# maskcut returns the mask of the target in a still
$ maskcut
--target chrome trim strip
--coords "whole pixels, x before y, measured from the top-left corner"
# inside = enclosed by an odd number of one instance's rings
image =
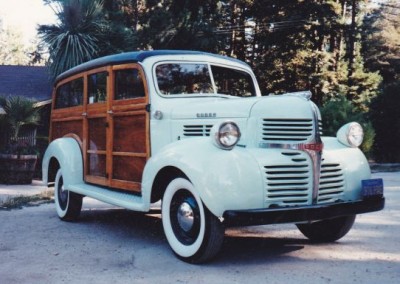
[[[318,200],[318,196],[320,177],[322,158],[323,143],[321,138],[320,135],[319,127],[318,112],[317,106],[315,104],[311,103],[312,108],[313,112],[313,122],[314,134],[315,134],[313,142],[318,145],[321,145],[321,147],[315,150],[309,150],[311,149],[306,150],[313,162],[313,189],[312,200],[313,204],[317,204]]]

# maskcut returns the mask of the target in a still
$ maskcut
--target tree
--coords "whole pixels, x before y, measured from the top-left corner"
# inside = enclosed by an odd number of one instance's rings
[[[107,30],[107,26],[103,16],[102,9],[103,2],[99,0],[90,1],[88,0],[55,0],[53,1],[47,1],[48,4],[53,3],[59,22],[58,24],[52,25],[42,25],[38,27],[38,32],[44,42],[48,45],[50,54],[49,61],[50,72],[53,79],[61,73],[79,64],[94,58],[100,53],[102,41]]]
[[[362,51],[365,59],[366,65],[371,71],[379,71],[382,76],[385,83],[389,84],[400,79],[400,5],[397,0],[388,0],[371,9],[364,20],[363,31],[363,47]]]
[[[360,112],[351,102],[347,100],[345,96],[341,96],[341,97],[331,100],[325,103],[323,107],[321,107],[321,114],[324,125],[323,134],[327,136],[331,136],[335,137],[337,132],[339,128],[347,123],[352,122],[357,122],[361,124],[364,130],[364,140],[361,146],[361,150],[368,155],[371,155],[375,137],[375,131],[368,117],[365,113]]]
[[[0,29],[0,51],[1,49],[0,58],[0,65],[32,65],[41,64],[41,60],[33,62],[33,55],[36,48],[34,44],[26,45],[23,42],[22,36],[20,32],[14,30],[9,28]]]
[[[0,107],[4,110],[4,114],[0,114],[0,127],[2,135],[2,140],[0,146],[5,147],[13,148],[18,147],[17,143],[20,135],[21,129],[27,126],[34,125],[38,125],[40,119],[39,108],[35,107],[35,102],[24,97],[14,96],[10,96],[8,97],[0,97]],[[16,150],[14,149],[7,149],[10,150]]]
[[[400,118],[399,114],[400,104],[400,82],[396,82],[386,86],[381,95],[374,99],[371,106],[371,119],[376,131],[376,142],[374,146],[374,151],[376,159],[381,162],[400,162],[400,150],[399,146],[400,136]]]
[[[141,44],[141,48],[166,49],[194,49],[206,51],[217,52],[217,48],[218,44],[216,35],[213,32],[219,21],[220,14],[219,11],[220,5],[219,1],[205,0],[207,1],[179,0],[177,1],[167,0],[165,1],[147,1],[143,11],[140,17],[140,27],[139,36]]]

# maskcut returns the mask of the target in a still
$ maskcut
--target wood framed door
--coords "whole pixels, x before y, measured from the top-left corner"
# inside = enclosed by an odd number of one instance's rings
[[[109,177],[107,170],[107,150],[108,146],[107,135],[109,135],[109,124],[107,115],[107,111],[109,103],[109,70],[106,67],[94,70],[86,74],[85,78],[86,92],[87,94],[85,103],[84,122],[84,133],[83,148],[85,152],[84,158],[85,172],[85,181],[91,183],[106,186],[110,185],[108,181]]]
[[[110,105],[108,110],[110,130],[108,134],[110,139],[109,150],[109,157],[107,169],[110,174],[109,181],[111,187],[134,192],[140,192],[142,175],[145,164],[149,156],[149,114],[146,110],[148,103],[148,92],[144,74],[139,64],[126,64],[112,67],[110,74],[110,79],[112,86],[112,95],[110,98]]]

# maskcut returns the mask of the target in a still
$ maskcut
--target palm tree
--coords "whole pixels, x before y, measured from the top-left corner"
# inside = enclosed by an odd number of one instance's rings
[[[40,121],[40,116],[39,109],[35,105],[35,101],[19,96],[10,96],[8,97],[0,97],[0,107],[4,111],[0,115],[0,122],[1,132],[4,133],[3,138],[7,136],[10,141],[7,141],[13,143],[17,141],[20,134],[22,128],[26,126],[34,125],[38,125]]]
[[[103,0],[54,0],[45,2],[48,4],[54,3],[53,7],[60,23],[53,25],[40,25],[37,30],[44,44],[48,45],[50,54],[49,63],[50,72],[53,79],[63,72],[79,64],[95,58],[99,52],[102,38],[107,32],[107,23],[103,14]]]
[[[24,97],[16,96],[11,96],[7,97],[0,97],[0,109],[4,110],[0,114],[0,183],[13,184],[31,184],[37,162],[37,152],[36,147],[24,139],[20,139],[21,130],[27,126],[38,125],[40,120],[39,108],[36,107],[35,102]]]
[[[0,129],[2,133],[2,139],[4,139],[2,146],[11,146],[17,143],[20,133],[21,129],[26,126],[38,125],[40,121],[39,107],[38,109],[35,105],[35,102],[24,97],[16,96],[12,96],[8,97],[0,97],[0,108],[4,110],[0,116]]]

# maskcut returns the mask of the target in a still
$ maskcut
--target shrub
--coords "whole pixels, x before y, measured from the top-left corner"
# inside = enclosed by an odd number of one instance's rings
[[[400,116],[399,112],[400,108],[400,82],[396,82],[385,87],[381,95],[374,99],[371,105],[371,117],[372,123],[376,130],[376,140],[374,146],[374,156],[378,162],[400,162],[400,149],[399,145],[400,137]]]
[[[341,97],[341,98],[329,101],[321,108],[321,114],[323,122],[324,129],[323,130],[324,135],[329,136],[335,136],[340,127],[349,122],[355,121],[361,124],[364,130],[364,141],[360,147],[363,152],[369,157],[371,153],[374,142],[375,135],[375,131],[371,122],[368,121],[366,115],[355,108],[350,101],[348,101],[345,97]]]
[[[0,97],[0,106],[3,110],[0,116],[0,130],[1,134],[0,145],[0,152],[11,154],[34,154],[34,148],[21,138],[21,134],[23,134],[24,129],[38,125],[40,120],[39,109],[35,106],[35,102],[24,97],[16,96],[11,96],[7,97]]]

